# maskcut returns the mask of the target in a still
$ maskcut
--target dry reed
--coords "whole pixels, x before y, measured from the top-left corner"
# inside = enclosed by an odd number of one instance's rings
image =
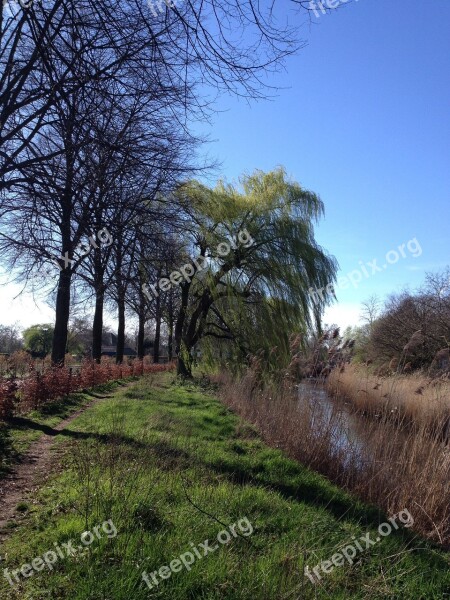
[[[433,379],[417,373],[407,375],[397,374],[386,377],[375,376],[366,368],[349,364],[342,368],[333,370],[327,381],[327,388],[330,394],[350,401],[356,410],[372,415],[381,416],[390,416],[401,422],[418,427],[427,427],[438,434],[440,432],[443,437],[448,437],[450,433],[450,381],[446,379]]]
[[[445,546],[450,545],[450,449],[432,429],[426,417],[414,428],[405,428],[401,420],[391,420],[386,410],[376,419],[365,417],[337,399],[323,402],[324,389],[320,386],[314,389],[306,384],[299,390],[288,377],[277,387],[270,385],[262,387],[256,370],[249,370],[241,380],[237,381],[228,373],[221,373],[216,379],[220,386],[222,400],[232,410],[254,425],[268,444],[279,448],[292,458],[319,472],[365,501],[377,505],[390,515],[407,507],[415,519],[415,530]],[[416,404],[406,405],[406,391],[418,383],[417,379],[409,383],[399,379],[398,390],[404,394],[405,410],[408,406],[414,415],[429,415],[427,411],[413,413]],[[427,398],[438,400],[442,398],[441,390],[429,389]],[[395,388],[385,386],[385,393],[391,393],[393,402]],[[371,386],[366,380],[366,388]]]

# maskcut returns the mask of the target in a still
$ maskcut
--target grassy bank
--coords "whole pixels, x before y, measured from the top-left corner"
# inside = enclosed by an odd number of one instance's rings
[[[440,600],[450,593],[449,556],[416,536],[403,526],[370,548],[357,553],[353,561],[330,571],[315,585],[302,575],[305,563],[312,567],[336,554],[342,546],[369,533],[375,540],[378,526],[387,517],[361,504],[317,474],[284,456],[280,450],[267,447],[252,427],[240,421],[211,394],[194,387],[172,386],[169,373],[141,380],[93,406],[71,424],[72,435],[56,439],[66,467],[31,500],[29,515],[2,548],[3,568],[14,569],[71,540],[79,540],[82,533],[111,520],[118,535],[99,534],[90,545],[70,558],[58,559],[50,571],[47,567],[27,578],[22,577],[14,589],[3,578],[0,584],[1,596],[13,600],[74,599],[107,600],[162,598],[173,600],[205,599],[278,600],[285,598],[407,598]],[[209,554],[168,576],[163,567],[208,539],[212,542],[233,523],[238,534]],[[141,576],[157,571],[165,575],[150,591]],[[251,529],[236,529],[236,524],[251,523]]]
[[[332,410],[324,410],[319,399],[300,403],[299,391],[288,378],[276,386],[259,387],[257,374],[250,370],[239,382],[224,372],[219,378],[223,400],[230,408],[255,425],[269,444],[281,448],[291,457],[319,472],[365,501],[375,504],[392,515],[406,506],[415,512],[415,530],[446,547],[450,547],[450,449],[443,441],[440,431],[434,431],[427,425],[406,428],[403,419],[391,419],[391,412],[380,412],[379,419],[354,416],[349,429],[348,413],[339,402],[332,403]]]
[[[74,393],[45,405],[39,409],[31,411],[24,415],[11,418],[7,421],[0,420],[0,480],[6,474],[10,472],[12,467],[18,462],[33,442],[37,440],[45,431],[56,426],[79,409],[92,403],[98,395],[108,393],[114,390],[121,384],[117,381],[112,381],[95,387],[89,391]]]

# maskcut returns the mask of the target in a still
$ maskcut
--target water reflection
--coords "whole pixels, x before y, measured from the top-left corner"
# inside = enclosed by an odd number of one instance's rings
[[[344,467],[351,462],[355,466],[363,468],[374,461],[379,452],[378,444],[381,438],[381,426],[385,436],[387,427],[390,434],[390,439],[395,441],[394,447],[399,450],[406,440],[406,436],[399,428],[384,422],[382,425],[375,420],[367,418],[351,410],[350,405],[342,401],[331,398],[322,383],[312,380],[298,384],[299,408],[307,414],[312,433],[317,432],[317,437],[328,440],[330,454],[341,462]]]

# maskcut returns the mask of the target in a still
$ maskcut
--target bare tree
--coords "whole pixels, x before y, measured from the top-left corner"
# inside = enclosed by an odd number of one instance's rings
[[[450,347],[450,272],[448,268],[442,272],[434,274],[427,274],[425,285],[415,292],[406,292],[389,297],[385,304],[383,312],[374,325],[369,341],[371,352],[375,359],[386,361],[395,358],[397,363],[401,365],[409,364],[411,368],[429,367],[438,352],[447,352]]]
[[[4,220],[0,243],[13,268],[18,268],[19,276],[26,283],[43,261],[57,260],[60,270],[55,300],[56,317],[52,359],[57,365],[65,359],[73,277],[83,263],[83,256],[74,259],[74,252],[84,237],[92,239],[92,233],[104,228],[105,222],[115,226],[115,213],[123,216],[125,202],[128,220],[137,217],[136,206],[143,207],[142,196],[157,193],[161,183],[172,181],[174,172],[188,172],[187,147],[192,148],[193,139],[184,129],[174,133],[173,123],[175,110],[172,106],[169,113],[172,120],[160,121],[163,115],[167,116],[167,97],[157,84],[162,83],[158,77],[154,84],[157,91],[133,89],[131,96],[115,81],[105,82],[103,87],[78,86],[54,95],[51,126],[23,152],[31,157],[26,167],[22,165],[23,181],[17,182],[3,202]],[[103,301],[105,290],[104,274],[106,255],[94,244],[93,258],[95,267],[96,307],[93,350],[96,360],[100,356]],[[83,80],[89,79],[83,75],[95,59],[89,52],[89,59],[78,63],[78,77]],[[70,60],[78,41],[72,22],[72,44],[68,51]],[[36,162],[31,159],[35,153],[48,157],[46,162]],[[141,83],[130,76],[126,80],[137,86]],[[118,240],[122,235],[120,229],[117,233]]]
[[[262,80],[298,47],[296,30],[285,23],[279,27],[274,3],[264,6],[252,0],[243,4],[235,0],[211,0],[199,4],[188,2],[180,8],[167,6],[156,15],[139,0],[78,0],[55,0],[48,9],[43,3],[34,3],[26,9],[17,4],[9,17],[3,4],[0,23],[0,217],[3,221],[0,231],[1,245],[10,267],[17,269],[25,285],[45,260],[53,260],[56,254],[60,269],[56,292],[56,317],[52,359],[57,365],[64,360],[71,303],[71,287],[82,257],[73,260],[73,254],[85,235],[91,234],[93,208],[101,195],[98,183],[90,179],[89,154],[100,144],[120,159],[122,143],[128,153],[134,145],[141,150],[149,140],[148,131],[156,135],[146,154],[145,169],[165,170],[164,184],[186,170],[178,159],[175,165],[169,160],[173,146],[178,153],[188,132],[188,121],[193,113],[206,115],[210,107],[201,95],[196,95],[196,84],[209,83],[217,90],[250,97],[262,97],[268,92]],[[96,121],[90,117],[99,114],[106,99],[115,104],[115,119],[121,110],[164,124],[157,129],[140,124],[143,137],[111,140],[102,128],[96,132]],[[100,314],[104,290],[101,261],[97,266],[98,309],[95,331],[101,328]],[[121,287],[118,276],[127,257],[116,250],[116,289]],[[116,239],[125,240],[126,236],[119,227]],[[124,290],[119,294],[122,307]]]
[[[367,323],[371,332],[372,332],[374,324],[380,313],[381,307],[381,302],[377,295],[371,295],[368,299],[362,302],[361,309],[361,317],[365,323]]]

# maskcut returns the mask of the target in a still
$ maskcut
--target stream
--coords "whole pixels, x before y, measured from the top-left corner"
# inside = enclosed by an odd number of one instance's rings
[[[299,407],[302,411],[306,409],[312,431],[322,432],[327,430],[330,443],[330,450],[333,455],[339,455],[344,462],[353,458],[362,469],[367,462],[371,462],[371,457],[376,455],[374,445],[378,443],[378,436],[372,434],[377,427],[377,420],[368,418],[351,410],[350,404],[333,398],[327,393],[323,383],[312,380],[298,384],[298,397]],[[391,429],[391,439],[395,439],[400,448],[407,439],[407,433],[394,426],[384,422],[382,427],[385,433],[387,428]]]

